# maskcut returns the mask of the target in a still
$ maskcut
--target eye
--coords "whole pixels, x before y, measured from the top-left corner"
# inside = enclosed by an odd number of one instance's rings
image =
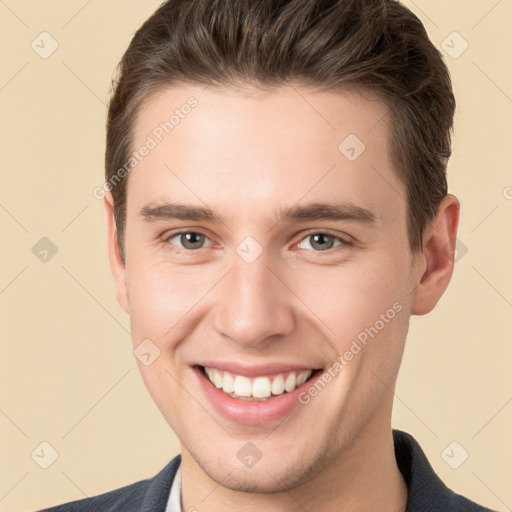
[[[325,251],[330,249],[336,246],[343,245],[350,245],[350,243],[345,241],[339,237],[326,233],[318,232],[316,233],[312,233],[308,235],[299,242],[298,247],[302,249],[312,249],[316,251]],[[306,246],[302,246],[300,245],[306,243]]]
[[[205,242],[211,242],[206,236],[201,233],[192,231],[184,231],[175,233],[166,238],[165,242],[169,244],[175,245],[179,248],[187,250],[193,250],[200,249],[206,247]]]

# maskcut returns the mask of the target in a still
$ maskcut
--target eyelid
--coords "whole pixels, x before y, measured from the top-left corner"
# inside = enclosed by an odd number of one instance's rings
[[[324,234],[332,237],[341,241],[343,245],[354,245],[355,240],[348,235],[343,235],[334,232],[327,229],[312,229],[307,232],[302,234],[301,237],[295,245],[301,242],[306,238],[312,235],[317,234]],[[317,252],[328,252],[329,250],[324,251],[314,251]]]
[[[166,232],[162,237],[162,243],[169,249],[172,245],[172,250],[183,253],[193,253],[199,251],[200,249],[204,249],[208,248],[213,244],[213,240],[205,233],[200,229],[179,229],[181,230],[170,232]],[[178,236],[187,233],[192,233],[199,234],[205,237],[209,241],[211,245],[197,249],[188,249],[175,244],[170,242],[169,240]]]
[[[165,246],[173,246],[173,250],[178,252],[190,254],[191,253],[197,252],[201,249],[205,249],[210,247],[215,244],[212,239],[201,229],[192,229],[188,228],[166,233],[162,236],[163,242]],[[173,243],[169,242],[170,239],[186,233],[195,233],[203,236],[210,242],[210,246],[202,247],[198,249],[187,249],[179,246]],[[350,246],[354,245],[354,240],[348,235],[343,236],[327,229],[311,229],[306,232],[301,234],[301,238],[293,245],[297,245],[308,237],[315,234],[324,234],[332,237],[342,242],[341,244],[332,248],[322,251],[313,251],[320,253],[327,253],[337,247],[344,246]]]

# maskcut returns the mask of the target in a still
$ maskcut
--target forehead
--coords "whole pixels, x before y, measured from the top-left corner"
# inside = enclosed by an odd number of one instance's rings
[[[241,217],[251,204],[265,205],[266,210],[276,206],[289,206],[302,201],[345,201],[375,210],[378,217],[396,215],[405,195],[393,169],[389,156],[388,138],[389,134],[387,106],[377,97],[352,91],[329,91],[317,92],[289,85],[268,91],[245,91],[193,86],[162,89],[144,102],[135,121],[132,151],[146,146],[150,148],[129,174],[128,189],[128,209],[140,208],[149,201],[182,200],[198,204],[205,203]]]

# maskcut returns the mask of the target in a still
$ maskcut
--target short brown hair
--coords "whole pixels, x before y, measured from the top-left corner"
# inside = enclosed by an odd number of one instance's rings
[[[119,169],[126,165],[132,148],[134,121],[143,101],[156,91],[173,85],[188,84],[232,87],[248,85],[264,89],[294,83],[331,90],[353,87],[374,91],[385,101],[390,113],[390,153],[395,169],[407,192],[407,224],[409,245],[412,252],[421,251],[424,229],[434,217],[440,202],[447,195],[446,166],[450,156],[451,134],[455,105],[449,73],[440,53],[429,39],[424,27],[418,17],[396,0],[167,0],[136,32],[118,67],[108,110],[105,163],[106,181],[111,184]],[[111,187],[120,252],[124,261],[127,176]]]

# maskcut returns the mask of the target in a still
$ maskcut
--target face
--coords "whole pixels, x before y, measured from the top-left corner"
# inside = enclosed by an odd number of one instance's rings
[[[396,176],[389,156],[387,110],[380,100],[353,92],[314,92],[286,86],[267,93],[186,87],[161,91],[146,101],[136,121],[133,149],[152,146],[129,174],[125,242],[126,266],[113,255],[119,302],[130,315],[134,349],[144,357],[137,361],[145,384],[165,418],[181,440],[184,457],[191,457],[212,479],[231,489],[269,492],[294,487],[347,455],[362,432],[388,424],[391,413],[392,393],[403,350],[418,274],[407,241],[405,189]],[[172,128],[164,124],[175,110]]]

